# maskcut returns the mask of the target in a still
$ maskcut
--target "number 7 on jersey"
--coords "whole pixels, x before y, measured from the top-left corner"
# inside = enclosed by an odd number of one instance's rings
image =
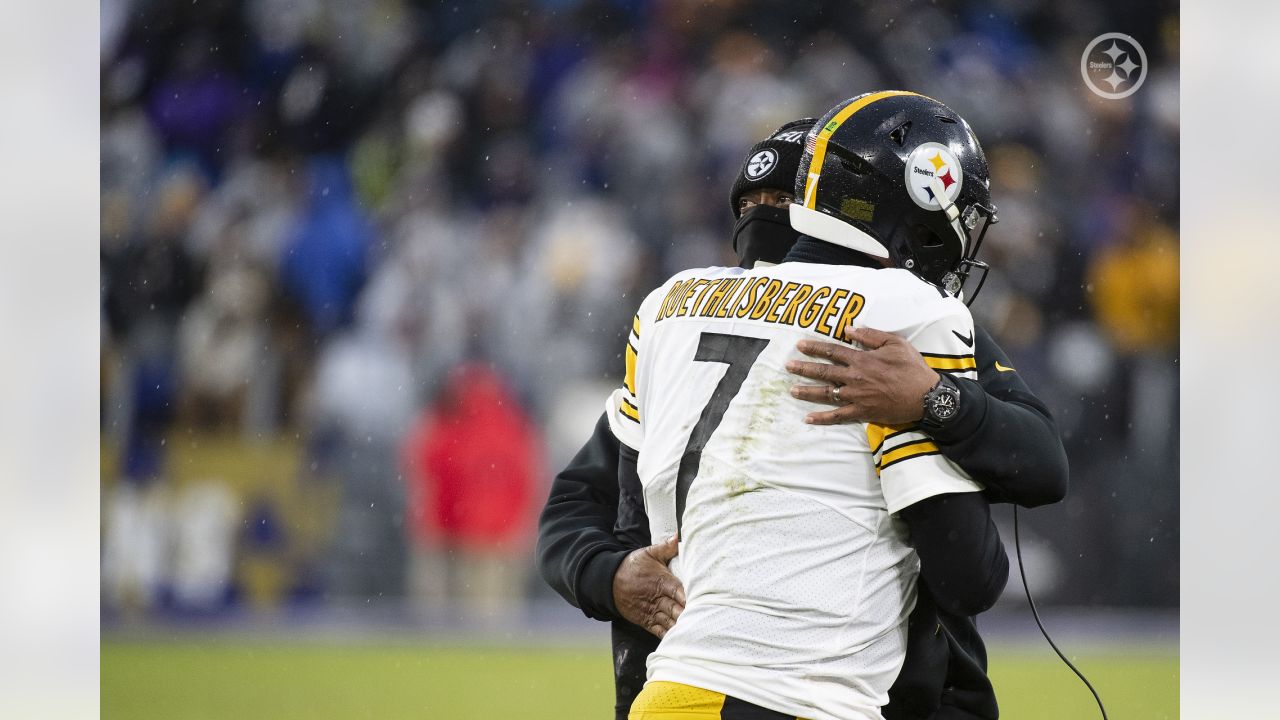
[[[754,363],[768,344],[769,340],[718,333],[702,332],[694,361],[726,363],[728,368],[716,387],[693,428],[679,465],[676,484],[676,516],[678,533],[682,527],[683,514],[689,489],[699,470],[702,452],[711,436],[720,424],[728,407],[741,388]]]

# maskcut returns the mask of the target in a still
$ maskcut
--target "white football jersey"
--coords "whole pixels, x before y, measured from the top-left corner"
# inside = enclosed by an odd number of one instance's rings
[[[895,333],[913,343],[933,368],[975,378],[972,321],[966,306],[903,270],[788,262],[762,269],[710,268],[679,273],[643,300],[629,336],[625,384],[611,396],[607,411],[618,440],[639,451],[638,471],[655,542],[680,532],[680,553],[671,566],[686,587],[687,608],[649,660],[648,679],[679,682],[730,695],[790,715],[817,720],[876,719],[905,656],[906,619],[914,605],[919,562],[895,512],[936,494],[982,490],[924,435],[908,426],[804,424],[805,414],[823,407],[791,397],[790,387],[802,380],[785,372],[786,360],[807,359],[794,348],[802,338],[841,342],[848,322]]]

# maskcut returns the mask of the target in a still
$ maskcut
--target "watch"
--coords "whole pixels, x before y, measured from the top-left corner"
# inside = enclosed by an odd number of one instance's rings
[[[959,412],[960,392],[954,380],[944,373],[940,373],[939,381],[923,396],[923,411],[922,424],[926,427],[943,427]]]

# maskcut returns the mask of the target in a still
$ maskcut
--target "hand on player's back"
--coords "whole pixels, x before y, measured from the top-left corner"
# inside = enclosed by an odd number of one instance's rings
[[[678,542],[676,536],[666,541],[635,550],[626,557],[613,577],[613,591],[616,608],[624,618],[661,638],[674,624],[684,609],[685,595],[681,581],[670,572],[668,565],[678,552]]]
[[[938,374],[926,364],[919,352],[907,341],[896,335],[869,328],[854,328],[850,326],[845,329],[845,339],[861,344],[865,349],[859,350],[833,343],[803,340],[796,345],[798,350],[808,356],[829,361],[824,363],[791,360],[787,364],[787,371],[824,384],[818,385],[805,384],[793,386],[792,395],[800,399],[833,406],[837,409],[810,413],[805,421],[819,426],[863,421],[890,424],[915,422],[922,417],[923,397],[938,381]],[[839,388],[839,398],[832,397],[832,387]]]

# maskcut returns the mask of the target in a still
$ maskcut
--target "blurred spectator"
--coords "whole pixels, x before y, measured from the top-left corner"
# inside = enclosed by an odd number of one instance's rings
[[[281,268],[281,277],[285,290],[301,307],[316,338],[325,338],[351,321],[357,295],[365,279],[372,232],[356,202],[348,174],[341,158],[333,156],[315,156],[306,165],[308,186],[307,201],[285,247]]]
[[[404,530],[405,493],[397,465],[397,444],[410,424],[416,403],[415,381],[404,339],[371,327],[343,332],[326,345],[318,362],[312,405],[312,432],[327,439],[327,463],[338,476],[340,497],[336,524],[325,560],[328,566],[329,590],[335,598],[403,597],[405,591],[406,549]]]
[[[1116,243],[1102,250],[1094,257],[1089,279],[1093,289],[1093,302],[1100,324],[1116,348],[1126,354],[1166,351],[1176,347],[1178,335],[1179,303],[1179,256],[1176,237],[1172,231],[1157,220],[1144,208],[1135,208],[1133,212],[1136,216],[1119,234]]]
[[[566,383],[614,369],[611,360],[625,343],[624,333],[639,299],[638,274],[630,271],[643,268],[635,237],[619,204],[591,196],[552,204],[541,214],[521,214],[508,208],[501,217],[523,221],[514,227],[528,228],[528,234],[515,237],[498,222],[487,223],[486,243],[490,258],[503,258],[493,272],[479,265],[480,272],[506,273],[507,283],[469,287],[469,296],[476,307],[491,314],[491,332],[483,339],[541,411]],[[507,296],[507,302],[493,300]]]
[[[1169,469],[1178,437],[1171,420],[1176,415],[1177,381],[1176,357],[1179,321],[1179,256],[1176,236],[1144,204],[1134,202],[1125,208],[1116,241],[1093,256],[1088,275],[1095,309],[1101,327],[1117,351],[1126,358],[1127,386],[1124,391],[1128,404],[1128,451],[1143,467]]]
[[[234,495],[223,482],[212,480],[191,482],[179,494],[172,510],[174,534],[173,598],[176,607],[190,611],[207,611],[223,608],[231,596],[235,556],[235,541],[240,509]]]
[[[403,452],[411,498],[411,528],[414,544],[412,589],[417,600],[428,608],[452,602],[489,619],[520,605],[529,568],[527,553],[531,545],[533,519],[543,471],[540,435],[499,375],[484,366],[472,364],[455,369],[440,397],[406,438]]]
[[[243,225],[237,224],[227,228],[227,237],[210,260],[206,275],[205,293],[194,302],[183,323],[180,344],[188,415],[195,425],[205,427],[264,426],[266,422],[246,422],[246,415],[257,406],[253,401],[269,401],[274,392],[254,382],[265,377],[264,361],[269,345],[265,318],[270,292],[269,282],[264,272],[253,264],[243,246]],[[273,414],[269,409],[258,416]]]
[[[109,328],[120,350],[118,373],[123,394],[112,399],[128,408],[121,415],[126,423],[122,472],[126,481],[147,484],[162,474],[162,443],[174,411],[176,388],[175,350],[179,321],[197,290],[197,268],[184,248],[183,239],[204,189],[201,179],[188,168],[178,167],[163,180],[156,202],[140,235],[104,242],[105,307]]]
[[[146,488],[124,482],[103,495],[102,583],[103,603],[107,608],[133,616],[157,608],[169,577],[170,552],[165,492],[163,488]]]
[[[1178,494],[1166,490],[1178,468],[1178,403],[1179,255],[1176,236],[1145,204],[1135,202],[1125,208],[1115,241],[1094,256],[1089,271],[1093,305],[1101,328],[1121,358],[1121,375],[1110,396],[1111,412],[1125,423],[1114,432],[1121,442],[1116,450],[1104,450],[1107,459],[1126,464],[1128,472],[1114,481],[1110,496],[1125,508],[1124,521],[1104,531],[1116,538],[1110,553],[1114,560],[1106,572],[1117,580],[1117,589],[1130,604],[1155,588],[1175,592],[1179,583],[1176,556],[1163,555],[1149,560],[1140,548],[1158,541],[1176,543]]]
[[[150,609],[159,603],[170,576],[169,488],[165,475],[165,443],[174,413],[178,380],[174,349],[180,319],[196,290],[196,269],[181,242],[204,187],[198,175],[181,165],[164,178],[155,204],[140,232],[134,233],[129,204],[118,198],[104,208],[102,253],[104,313],[116,352],[103,355],[111,361],[107,417],[123,424],[119,432],[121,456],[119,466],[103,468],[115,477],[103,496],[103,600],[110,606],[128,611]]]
[[[170,71],[152,90],[149,100],[149,111],[154,125],[174,153],[198,160],[203,167],[215,173],[220,164],[218,160],[219,146],[242,111],[244,98],[234,78],[222,64],[217,40],[207,27],[188,34],[180,43]]]

